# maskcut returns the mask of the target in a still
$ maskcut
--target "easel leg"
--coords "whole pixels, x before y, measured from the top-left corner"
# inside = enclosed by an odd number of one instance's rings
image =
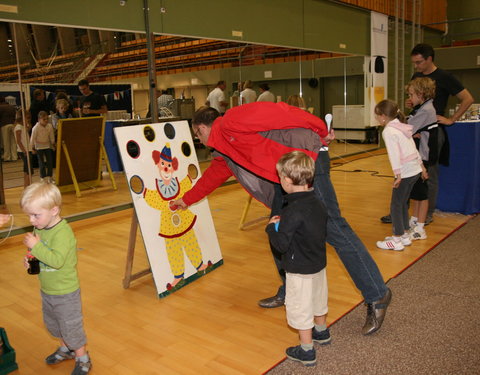
[[[77,197],[81,197],[81,195],[79,185],[77,180],[76,177],[68,150],[66,145],[65,142],[62,142],[62,149],[65,155],[70,173],[71,173],[72,180],[75,188],[76,194]]]
[[[262,221],[269,218],[267,217],[269,216],[263,216],[252,220],[248,222],[245,222],[248,213],[252,200],[252,196],[249,195],[245,206],[240,220],[239,226],[239,230],[243,230],[248,226]]]
[[[243,210],[239,225],[239,229],[242,230],[248,213],[252,199],[252,196],[249,195],[247,199],[247,201]]]
[[[132,217],[130,232],[127,254],[125,274],[123,281],[123,286],[126,290],[129,288],[131,281],[141,277],[150,273],[151,273],[151,269],[149,268],[132,275],[132,271],[133,265],[134,254],[137,232],[138,224],[138,220],[136,216],[135,210],[133,210]]]

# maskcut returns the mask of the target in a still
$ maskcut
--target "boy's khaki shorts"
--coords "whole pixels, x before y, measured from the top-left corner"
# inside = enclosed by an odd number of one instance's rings
[[[288,324],[294,329],[303,330],[314,328],[314,316],[321,316],[327,314],[328,310],[328,291],[327,284],[326,269],[324,269],[315,274],[298,274],[286,273],[286,294],[285,301]]]

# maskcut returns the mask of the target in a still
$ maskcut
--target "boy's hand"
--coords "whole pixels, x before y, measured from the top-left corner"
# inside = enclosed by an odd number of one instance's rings
[[[23,260],[24,260],[23,264],[24,262],[24,267],[27,269],[29,269],[30,265],[28,261],[28,257],[26,256],[25,255]]]
[[[36,234],[31,233],[27,233],[24,238],[23,243],[30,249],[32,249],[39,241],[40,243],[40,237]]]
[[[272,217],[271,217],[268,223],[269,224],[275,223],[280,221],[280,216],[276,215]]]

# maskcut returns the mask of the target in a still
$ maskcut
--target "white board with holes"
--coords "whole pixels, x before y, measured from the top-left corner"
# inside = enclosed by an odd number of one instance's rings
[[[187,120],[162,123],[118,127],[114,129],[128,184],[159,297],[164,297],[205,275],[223,263],[222,256],[207,199],[201,201],[182,211],[172,204],[192,188],[200,176],[200,171],[189,126]]]

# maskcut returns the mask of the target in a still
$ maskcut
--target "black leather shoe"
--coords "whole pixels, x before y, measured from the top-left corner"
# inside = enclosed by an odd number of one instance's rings
[[[390,214],[386,215],[380,218],[380,220],[382,223],[386,223],[388,224],[392,223],[392,219]]]
[[[279,307],[284,305],[285,301],[285,299],[277,296],[276,294],[275,296],[263,299],[259,301],[258,300],[258,305],[263,308],[274,308]]]
[[[387,288],[387,292],[383,298],[370,304],[366,304],[367,308],[367,315],[365,324],[363,328],[362,327],[362,332],[365,336],[373,333],[380,329],[386,314],[386,311],[391,301],[392,295],[391,289]]]

